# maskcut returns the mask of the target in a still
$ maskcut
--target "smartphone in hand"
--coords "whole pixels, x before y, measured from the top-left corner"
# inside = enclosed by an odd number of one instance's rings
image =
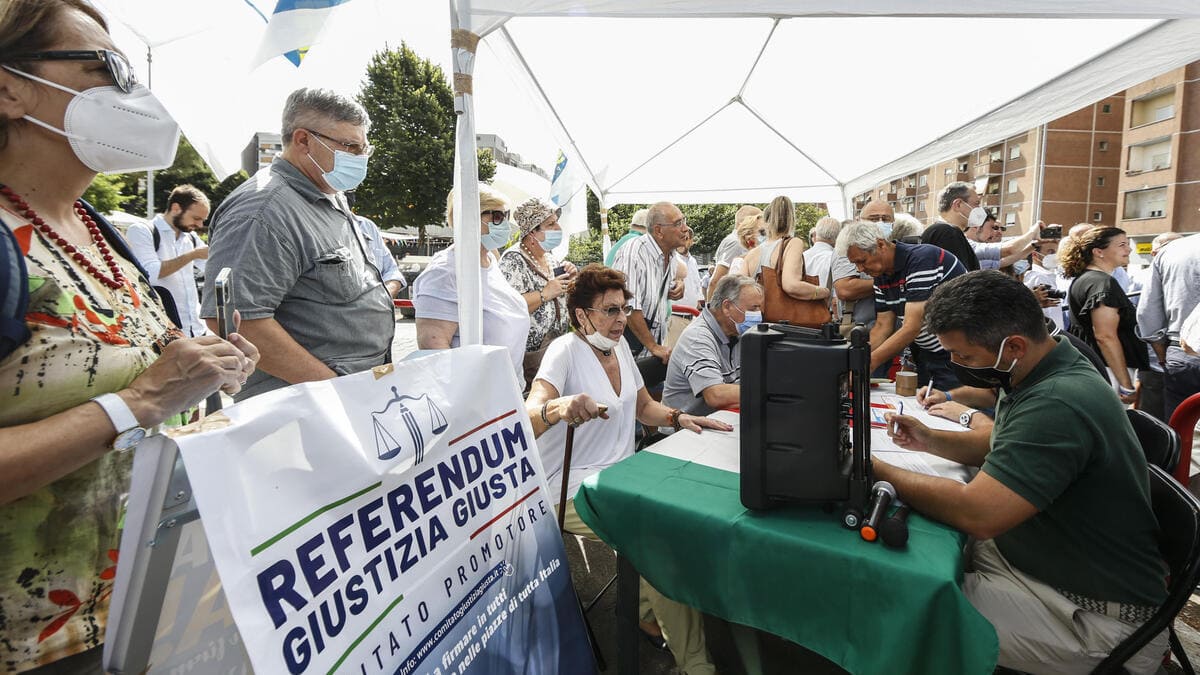
[[[230,333],[235,332],[233,289],[232,272],[231,268],[225,266],[218,274],[214,282],[214,288],[216,307],[217,333],[222,339],[227,339]]]
[[[552,273],[553,277],[558,277],[562,276],[566,273],[565,266],[560,265],[553,268]]]

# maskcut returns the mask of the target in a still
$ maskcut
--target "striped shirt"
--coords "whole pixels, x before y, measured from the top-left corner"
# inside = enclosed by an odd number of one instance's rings
[[[962,263],[951,253],[934,245],[922,244],[908,244],[897,242],[892,273],[875,277],[875,303],[876,315],[891,311],[900,319],[904,318],[906,302],[926,302],[942,282],[966,273]],[[936,352],[944,351],[936,336],[923,326],[914,342],[924,350]]]
[[[630,303],[635,310],[641,311],[656,342],[661,345],[665,342],[671,309],[671,302],[667,297],[674,278],[675,267],[673,251],[666,256],[653,236],[642,236],[630,241],[619,250],[611,266],[626,274],[626,287],[632,295]],[[635,358],[642,355],[634,353]]]

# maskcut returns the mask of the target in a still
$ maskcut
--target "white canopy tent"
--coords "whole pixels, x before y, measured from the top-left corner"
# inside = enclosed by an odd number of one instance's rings
[[[1200,4],[1194,0],[1023,0],[1001,3],[972,0],[760,0],[754,3],[702,0],[451,0],[452,62],[459,116],[456,167],[460,213],[477,210],[475,175],[476,98],[480,117],[509,112],[509,120],[540,118],[543,138],[564,151],[569,165],[606,205],[664,199],[695,203],[764,201],[783,193],[798,201],[826,202],[834,213],[846,213],[850,197],[875,184],[1030,129],[1162,72],[1200,59]],[[175,73],[211,35],[200,26],[215,22],[223,31],[219,73],[232,73],[242,48],[254,52],[253,27],[229,22],[242,2],[214,0],[194,22],[164,32],[147,17],[180,17],[186,0],[103,0],[103,4],[155,50],[155,90],[179,118],[186,134],[219,172],[228,170],[232,143],[200,131],[212,123],[212,111],[199,112],[174,80],[160,89],[158,67],[164,60]],[[340,50],[376,48],[406,29],[406,19],[427,7],[381,0],[354,0],[340,19],[350,32],[331,31],[323,46]],[[461,257],[459,289],[472,290],[460,303],[463,344],[479,342],[478,267]],[[222,93],[232,100],[251,100],[261,82],[295,82],[300,72],[278,59]],[[465,251],[477,246],[478,228],[456,228],[456,239]],[[478,40],[486,50],[476,58]]]

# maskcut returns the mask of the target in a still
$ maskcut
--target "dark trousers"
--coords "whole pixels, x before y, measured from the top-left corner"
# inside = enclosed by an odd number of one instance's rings
[[[960,386],[958,379],[949,365],[950,359],[949,353],[945,351],[932,352],[921,348],[914,343],[911,347],[917,364],[918,386],[923,387],[927,385],[932,377],[934,388],[943,391],[949,391]]]
[[[1168,347],[1165,367],[1166,373],[1163,391],[1164,405],[1168,418],[1178,405],[1191,395],[1200,392],[1200,356],[1189,355],[1178,347]]]
[[[1141,384],[1139,398],[1138,409],[1148,413],[1166,423],[1168,419],[1165,411],[1164,396],[1164,373],[1148,369],[1138,370],[1138,379]]]

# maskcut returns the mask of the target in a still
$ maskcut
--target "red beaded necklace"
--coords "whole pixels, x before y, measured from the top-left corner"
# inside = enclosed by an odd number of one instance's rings
[[[26,201],[5,185],[0,185],[0,194],[6,198],[44,235],[56,243],[64,252],[68,254],[92,276],[111,289],[118,290],[124,286],[126,279],[109,248],[99,227],[88,214],[81,201],[76,200],[74,210],[88,230],[93,241],[96,245],[112,276],[105,276],[87,256],[55,231],[28,205]]]

